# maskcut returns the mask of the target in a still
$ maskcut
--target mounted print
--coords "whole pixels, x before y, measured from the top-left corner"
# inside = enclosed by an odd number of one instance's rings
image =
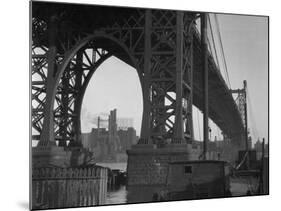
[[[83,4],[30,1],[30,29],[31,125],[30,202],[32,210],[122,204],[231,197],[269,194],[268,109],[269,98],[268,93],[268,31],[269,17],[265,16],[226,14],[207,12],[136,8]]]

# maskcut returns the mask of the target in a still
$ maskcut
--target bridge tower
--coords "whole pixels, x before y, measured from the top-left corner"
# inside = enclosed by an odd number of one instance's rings
[[[83,160],[83,150],[81,142],[81,131],[80,116],[83,97],[88,84],[94,72],[108,58],[113,55],[135,68],[139,75],[143,94],[143,113],[140,140],[128,153],[128,183],[130,191],[143,194],[147,198],[135,197],[141,201],[152,200],[152,190],[141,189],[135,188],[150,185],[157,187],[165,186],[168,169],[168,163],[172,161],[184,161],[192,159],[198,159],[198,154],[193,154],[191,143],[193,139],[192,111],[193,97],[193,56],[196,13],[190,12],[163,10],[111,8],[84,5],[78,6],[54,4],[48,6],[48,10],[43,9],[46,3],[38,2],[33,4],[32,19],[32,46],[31,50],[32,62],[32,122],[33,130],[37,132],[32,136],[33,140],[39,140],[38,147],[34,148],[33,158],[43,156],[42,162],[46,165],[50,163],[60,165],[57,161],[51,159],[59,157],[64,162],[70,159],[69,165],[80,165]],[[85,18],[92,20],[85,22]],[[105,18],[104,14],[108,14]]]
[[[193,139],[192,110],[193,90],[192,92],[193,76],[193,35],[195,14],[178,11],[151,10],[147,10],[145,14],[145,24],[144,31],[145,35],[144,62],[144,71],[145,76],[144,85],[144,106],[143,117],[140,141],[128,151],[128,181],[129,201],[151,201],[153,193],[157,188],[161,189],[165,185],[168,172],[168,163],[172,161],[183,161],[199,158],[192,153],[191,143]],[[155,188],[153,189],[149,188],[152,184]]]
[[[199,13],[179,11],[80,5],[40,2],[32,2],[31,67],[32,87],[31,91],[32,101],[32,139],[39,141],[38,146],[33,149],[33,160],[40,158],[42,165],[63,165],[70,166],[81,165],[87,156],[81,142],[81,108],[85,92],[91,78],[99,66],[110,57],[114,56],[135,68],[138,74],[142,90],[143,100],[143,110],[141,132],[139,142],[128,151],[128,191],[132,192],[130,202],[138,202],[151,201],[154,191],[165,190],[169,162],[178,161],[197,160],[201,151],[197,152],[192,147],[193,136],[192,109],[193,104],[201,110],[205,110],[226,135],[241,142],[241,133],[243,126],[239,112],[229,90],[220,74],[212,56],[208,52],[203,56],[202,49],[207,49],[206,45],[202,47],[199,33],[194,26]],[[202,66],[208,66],[208,73],[203,81]],[[205,131],[208,127],[208,114],[205,118]],[[202,63],[202,56],[208,61]],[[204,96],[204,90],[210,93]],[[242,101],[243,92],[239,92]]]
[[[35,133],[32,138],[39,141],[38,147],[53,148],[58,141],[58,146],[67,150],[82,147],[81,140],[81,133],[80,116],[83,97],[88,84],[93,74],[100,64],[112,55],[117,57],[136,68],[141,82],[143,95],[143,113],[140,140],[133,150],[129,152],[129,170],[135,166],[130,164],[134,159],[134,154],[144,153],[152,150],[161,151],[174,151],[185,155],[186,159],[191,156],[188,152],[193,136],[192,116],[193,92],[192,88],[193,80],[193,40],[195,13],[178,11],[131,9],[114,9],[114,13],[108,8],[94,8],[96,16],[91,25],[84,26],[80,17],[70,17],[66,14],[75,14],[72,7],[60,8],[60,5],[50,6],[48,10],[42,10],[44,3],[35,3],[33,9],[32,34],[32,125]],[[82,5],[78,10],[83,14],[89,13],[89,9]],[[110,14],[107,20],[100,20],[96,17],[103,17],[102,12]],[[144,159],[155,159],[144,154]],[[167,155],[164,159],[169,160],[171,156]]]
[[[244,134],[241,134],[240,149],[245,150],[245,152],[247,153],[246,162],[247,169],[249,166],[249,132],[248,127],[247,102],[247,82],[245,79],[243,82],[243,89],[239,89],[231,90],[231,93],[237,95],[236,99],[236,103],[241,116],[244,127]]]
[[[242,134],[242,138],[241,139],[240,144],[242,148],[247,149],[248,147],[248,142],[246,141],[248,138],[248,129],[247,110],[247,82],[245,79],[243,82],[243,88],[241,89],[232,89],[231,92],[232,94],[236,94],[236,97],[235,101],[237,105],[237,107],[241,116],[244,128],[244,134]]]

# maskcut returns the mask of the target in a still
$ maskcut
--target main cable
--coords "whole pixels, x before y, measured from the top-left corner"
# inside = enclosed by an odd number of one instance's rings
[[[231,85],[230,83],[228,71],[226,62],[225,55],[222,43],[222,39],[221,37],[219,24],[218,19],[216,14],[214,14],[215,21],[217,28],[217,35],[218,33],[219,42],[222,54],[224,66],[225,67],[226,75],[229,87],[231,90]]]
[[[219,62],[217,53],[215,44],[213,32],[212,27],[210,16],[208,13],[207,17],[208,17],[209,26],[211,34],[212,41],[213,43],[213,47],[215,52],[215,56],[217,63],[217,64],[220,70],[220,63]]]

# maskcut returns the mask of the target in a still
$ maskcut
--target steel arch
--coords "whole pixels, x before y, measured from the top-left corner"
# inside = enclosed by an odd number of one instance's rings
[[[105,39],[109,40],[113,42],[120,47],[122,51],[126,53],[130,59],[129,64],[133,66],[137,70],[140,80],[141,85],[142,83],[142,73],[138,67],[138,65],[134,58],[129,51],[126,46],[119,41],[115,38],[108,35],[104,34],[97,33],[89,36],[77,43],[72,49],[67,52],[58,69],[54,91],[52,94],[55,95],[54,109],[55,117],[54,119],[55,125],[54,131],[56,140],[62,140],[59,142],[61,146],[65,146],[67,141],[75,141],[79,146],[81,130],[80,121],[81,108],[83,100],[84,95],[89,82],[92,76],[98,67],[107,59],[111,56],[117,54],[100,48],[96,48],[93,46],[96,39]],[[86,56],[85,57],[88,63],[95,62],[91,64],[88,72],[86,76],[85,74],[80,87],[76,87],[76,99],[72,99],[65,103],[63,107],[63,97],[60,97],[60,94],[64,92],[62,87],[64,79],[67,78],[66,86],[68,86],[71,81],[71,74],[67,76],[67,73],[71,73],[77,66],[78,62],[78,57],[79,53]],[[100,59],[96,61],[90,61],[90,59],[85,52],[90,48],[88,47],[95,49],[95,53],[99,54]],[[86,66],[85,62],[82,57],[81,63],[82,61],[82,68]],[[71,90],[65,90],[65,94],[69,96]],[[69,114],[69,110],[75,115],[73,119]],[[72,84],[71,88],[75,88],[75,84]],[[77,74],[75,79],[76,79],[75,83],[77,83]],[[73,109],[71,109],[74,103],[75,104]],[[60,106],[56,106],[56,101],[57,103]],[[77,108],[76,110],[75,105]]]

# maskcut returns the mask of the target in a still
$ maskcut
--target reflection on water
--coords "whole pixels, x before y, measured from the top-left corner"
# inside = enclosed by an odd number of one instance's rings
[[[127,193],[126,186],[122,186],[117,190],[110,190],[108,191],[106,200],[106,204],[122,204],[127,202]]]
[[[109,189],[107,193],[106,204],[122,204],[127,202],[127,193],[126,186],[120,186],[118,189],[110,190]],[[123,162],[124,163],[98,163],[96,164],[105,167],[107,167],[113,170],[114,169],[118,169],[124,171],[126,171],[127,167],[127,163]]]

